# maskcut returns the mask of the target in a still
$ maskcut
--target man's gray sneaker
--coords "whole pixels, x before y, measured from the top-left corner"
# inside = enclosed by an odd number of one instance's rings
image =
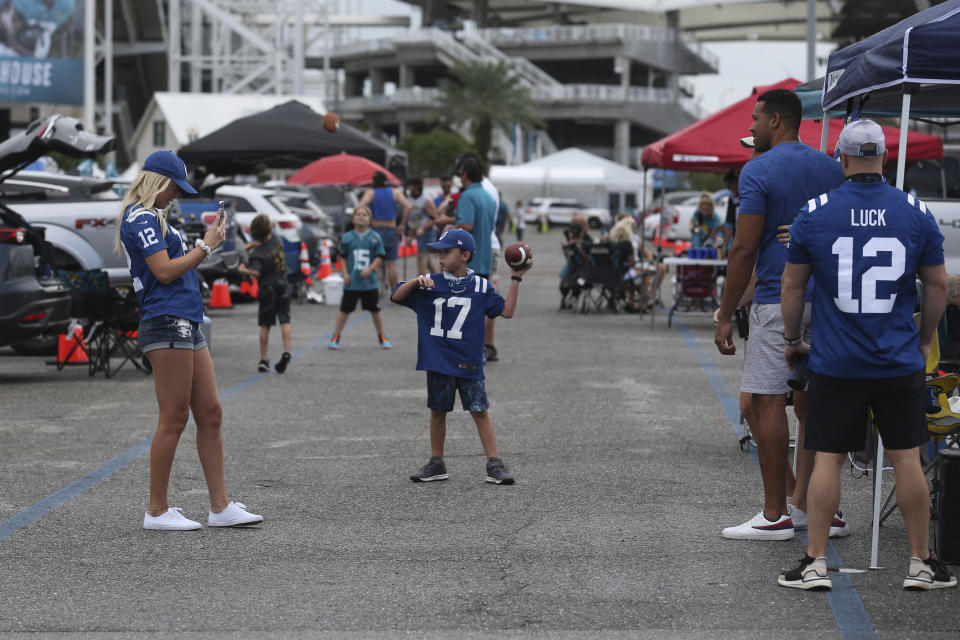
[[[442,457],[431,457],[427,464],[418,471],[410,476],[411,481],[416,482],[426,482],[447,480],[448,476],[445,463]]]
[[[927,560],[922,560],[916,557],[911,557],[907,576],[903,582],[903,588],[910,590],[929,590],[954,587],[957,585],[957,579],[951,575],[943,562],[930,556]]]
[[[486,465],[486,471],[487,473],[486,482],[491,483],[512,485],[516,481],[500,458],[494,457],[490,457]]]

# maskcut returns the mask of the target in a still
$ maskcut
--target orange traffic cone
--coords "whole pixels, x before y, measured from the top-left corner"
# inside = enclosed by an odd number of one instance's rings
[[[342,271],[342,262],[340,257],[338,256],[336,260],[336,271],[338,272]]]
[[[329,240],[323,240],[321,244],[321,260],[317,275],[319,280],[322,280],[330,276],[332,272],[329,248]]]
[[[253,278],[250,283],[249,290],[249,295],[254,299],[258,299],[259,291],[258,278]]]
[[[300,267],[301,273],[306,277],[306,283],[308,286],[312,284],[310,263],[309,260],[309,254],[305,242],[301,242],[301,247],[299,257]]]
[[[212,288],[209,304],[210,308],[232,308],[232,302],[230,297],[229,286],[226,280],[222,278],[215,281]]]
[[[58,351],[57,362],[61,363],[65,362],[88,363],[87,346],[84,340],[83,331],[81,327],[75,327],[72,338],[62,333],[58,338]]]

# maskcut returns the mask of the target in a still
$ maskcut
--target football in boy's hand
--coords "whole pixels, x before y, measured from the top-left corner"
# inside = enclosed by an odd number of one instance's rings
[[[509,267],[516,270],[524,268],[532,257],[532,252],[530,248],[526,243],[520,242],[516,242],[509,245],[504,252],[504,258]]]
[[[332,112],[327,112],[322,119],[322,126],[327,132],[334,133],[338,131],[340,127],[340,121],[338,116]]]

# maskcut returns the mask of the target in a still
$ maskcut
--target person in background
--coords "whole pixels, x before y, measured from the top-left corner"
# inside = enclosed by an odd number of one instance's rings
[[[427,245],[435,241],[438,236],[435,221],[437,215],[436,202],[423,193],[423,180],[417,176],[407,179],[407,187],[411,204],[413,208],[410,222],[413,233],[417,240],[418,247],[417,260],[417,273],[427,273],[433,270],[431,255]]]
[[[516,241],[523,241],[524,230],[526,225],[525,214],[523,207],[522,201],[518,200],[515,205],[514,213],[514,217],[516,229]]]
[[[708,193],[702,193],[699,200],[697,209],[692,216],[690,224],[691,238],[691,243],[694,248],[700,248],[704,246],[710,238],[716,237],[715,231],[722,230],[723,221],[715,211],[715,205],[711,195]]]
[[[399,257],[398,249],[403,240],[403,235],[408,223],[412,205],[399,189],[388,186],[387,175],[381,171],[375,171],[372,178],[373,188],[366,190],[358,204],[369,208],[372,213],[372,225],[383,241],[387,271],[387,277],[392,290],[398,281],[397,264]],[[398,205],[402,210],[399,229],[397,223],[397,209]]]
[[[377,232],[370,227],[371,213],[366,206],[357,206],[352,213],[353,230],[344,233],[341,239],[340,253],[345,259],[341,261],[341,271],[344,282],[344,291],[332,338],[328,344],[328,349],[335,350],[340,348],[341,333],[351,312],[355,311],[357,302],[361,301],[362,309],[370,312],[372,321],[376,330],[380,347],[389,350],[393,344],[385,336],[382,315],[379,306],[379,284],[378,270],[385,254],[382,240]]]
[[[269,370],[268,350],[270,328],[279,321],[284,351],[275,366],[276,373],[284,373],[291,359],[292,329],[290,319],[290,309],[291,295],[287,280],[287,269],[283,244],[273,233],[273,223],[269,216],[261,213],[257,215],[251,223],[250,231],[255,241],[248,249],[250,251],[248,265],[239,264],[238,271],[242,274],[257,278],[259,282],[258,308],[259,342],[261,359],[258,364],[258,371],[265,372]]]

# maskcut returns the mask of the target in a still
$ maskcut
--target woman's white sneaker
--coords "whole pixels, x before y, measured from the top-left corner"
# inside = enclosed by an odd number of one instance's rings
[[[152,516],[147,513],[144,514],[143,528],[153,530],[163,530],[174,531],[195,530],[203,527],[199,522],[193,521],[185,517],[180,513],[182,508],[171,507],[164,513],[159,516]]]
[[[263,516],[247,512],[244,504],[231,501],[225,509],[219,513],[209,512],[208,519],[208,526],[215,527],[225,527],[251,525],[263,522]]]

